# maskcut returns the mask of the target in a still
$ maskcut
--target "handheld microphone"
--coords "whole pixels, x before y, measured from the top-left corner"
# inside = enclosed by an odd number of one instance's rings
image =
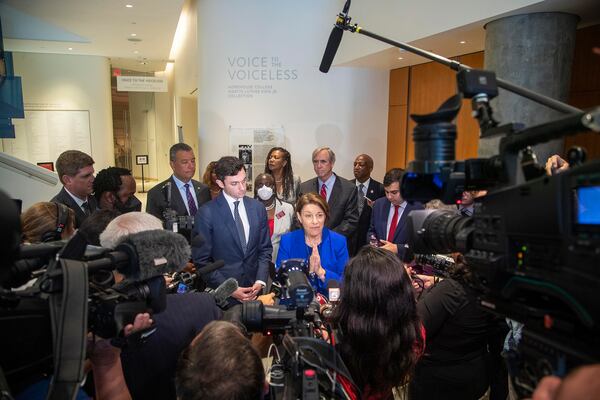
[[[199,268],[196,269],[196,273],[199,275],[203,276],[212,272],[224,266],[225,262],[222,260],[218,260],[211,263],[206,265],[206,266]]]
[[[214,298],[217,305],[221,308],[226,308],[228,305],[228,299],[238,288],[238,283],[236,279],[231,277],[226,280],[220,285],[216,289],[206,288],[204,292],[210,293]]]
[[[333,279],[329,279],[327,283],[328,295],[329,301],[333,303],[339,301],[340,295],[340,285],[338,281]]]
[[[184,237],[176,233],[165,230],[150,230],[128,235],[115,249],[116,252],[122,252],[127,254],[129,262],[118,266],[117,270],[130,280],[141,281],[156,276],[180,271],[184,268],[191,256],[191,250],[189,245]]]
[[[347,0],[344,7],[343,11],[338,15],[336,22],[330,34],[319,69],[321,72],[326,73],[328,72],[332,64],[333,60],[341,42],[342,37],[343,33],[343,24],[346,24],[347,15],[350,5],[350,0]]]

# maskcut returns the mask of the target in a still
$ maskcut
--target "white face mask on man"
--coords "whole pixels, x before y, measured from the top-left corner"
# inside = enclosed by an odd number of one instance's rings
[[[270,199],[273,195],[273,190],[272,188],[265,185],[263,185],[257,190],[257,194],[260,199],[264,201],[266,201]]]

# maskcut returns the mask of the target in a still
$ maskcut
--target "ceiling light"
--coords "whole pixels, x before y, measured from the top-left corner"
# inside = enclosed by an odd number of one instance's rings
[[[403,57],[399,57],[396,59],[400,60],[403,60]]]
[[[71,47],[69,47],[68,50],[71,51],[74,49]]]
[[[140,52],[137,50],[136,50],[132,53],[137,54]]]
[[[465,44],[467,42],[463,40],[458,43],[462,44]]]
[[[126,7],[127,8],[131,8],[134,6],[130,4],[126,4],[125,8]]]
[[[133,37],[137,36],[137,34],[135,33],[131,33],[132,38]]]

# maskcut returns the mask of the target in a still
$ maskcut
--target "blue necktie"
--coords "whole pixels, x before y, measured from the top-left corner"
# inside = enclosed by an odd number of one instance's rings
[[[238,207],[240,202],[239,200],[234,202],[235,207],[234,212],[234,217],[241,245],[244,252],[246,251],[246,246],[247,244],[245,235],[244,228],[239,212],[239,211]]]
[[[184,186],[186,189],[186,194],[189,211],[189,215],[194,217],[197,212],[197,209],[196,204],[192,195],[190,191],[189,184],[186,183]]]

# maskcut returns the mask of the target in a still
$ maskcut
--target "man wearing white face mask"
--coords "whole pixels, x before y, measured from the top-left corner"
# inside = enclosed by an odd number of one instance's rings
[[[273,248],[273,254],[272,258],[273,262],[277,259],[277,255],[279,247],[280,236],[290,231],[293,218],[294,210],[292,205],[279,199],[274,192],[275,186],[275,181],[272,175],[264,173],[257,176],[254,183],[254,197],[263,203],[267,212],[271,241]]]

